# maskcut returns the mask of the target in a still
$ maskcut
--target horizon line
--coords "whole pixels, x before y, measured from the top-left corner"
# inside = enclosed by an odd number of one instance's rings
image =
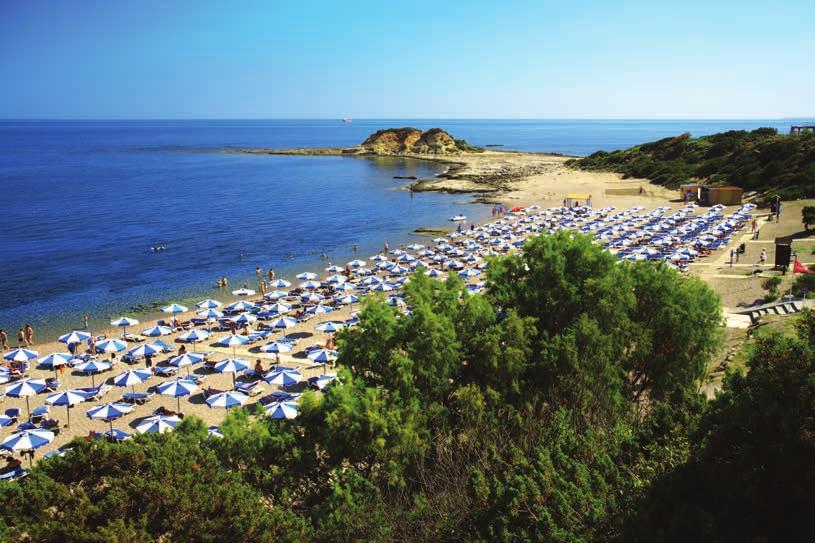
[[[38,117],[34,116],[12,117],[0,117],[0,122],[11,121],[341,121],[347,119],[362,121],[390,121],[395,120],[438,121],[770,121],[815,120],[815,115],[809,116],[753,116],[695,117],[668,116],[662,117],[651,116],[647,117],[625,116],[593,117],[589,116],[571,117],[423,117],[398,116],[378,117],[223,117],[156,117],[112,116],[108,117],[78,116]]]

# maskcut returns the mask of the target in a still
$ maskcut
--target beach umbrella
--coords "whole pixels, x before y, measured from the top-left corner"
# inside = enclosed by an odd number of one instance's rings
[[[79,371],[91,375],[92,379],[92,386],[95,387],[95,374],[100,372],[109,370],[111,366],[110,362],[104,361],[91,360],[77,365],[73,368]]]
[[[293,402],[274,402],[269,404],[265,407],[265,411],[268,416],[273,419],[292,419],[297,416],[299,408],[297,404]]]
[[[219,439],[224,437],[223,433],[221,431],[218,427],[214,426],[210,426],[209,428],[208,426],[208,438],[217,438]]]
[[[337,303],[344,305],[349,305],[355,303],[359,301],[358,297],[354,295],[347,295],[342,297],[337,300]]]
[[[282,298],[286,298],[289,294],[288,292],[279,290],[273,290],[275,291],[267,292],[264,296],[265,298],[271,300],[278,300]]]
[[[106,403],[88,410],[86,416],[91,419],[109,422],[110,426],[110,432],[113,433],[112,421],[121,417],[133,411],[134,407],[132,405],[125,403]]]
[[[180,413],[180,397],[190,395],[198,389],[197,385],[191,381],[180,379],[167,381],[157,385],[156,390],[162,395],[176,397],[178,410]]]
[[[62,405],[66,406],[67,420],[67,427],[70,427],[70,407],[87,400],[87,396],[77,391],[69,390],[60,392],[49,395],[44,402],[51,405],[58,406]]]
[[[326,298],[320,294],[314,293],[310,293],[305,295],[301,296],[301,301],[305,303],[318,303],[324,300]]]
[[[103,434],[109,441],[116,442],[121,442],[131,438],[131,435],[121,430],[117,429],[113,429],[111,425],[111,429]]]
[[[291,344],[284,342],[278,342],[265,343],[260,349],[261,351],[265,352],[278,354],[290,352],[293,348]]]
[[[306,281],[310,280],[314,280],[318,278],[318,274],[311,272],[304,272],[297,275],[296,276],[297,279]]]
[[[206,403],[212,408],[216,407],[227,408],[244,405],[248,399],[247,395],[243,393],[235,391],[228,391],[213,395],[206,399]]]
[[[133,358],[141,358],[149,355],[152,356],[158,354],[160,354],[163,350],[162,346],[154,343],[147,343],[130,349],[126,354]]]
[[[257,291],[250,289],[246,288],[242,288],[231,292],[233,295],[240,296],[250,296],[254,295]]]
[[[353,292],[357,289],[351,283],[345,282],[347,283],[342,283],[335,286],[333,288],[335,292]]]
[[[362,280],[362,284],[366,286],[369,286],[379,284],[383,282],[384,281],[380,278],[376,276],[370,276]]]
[[[256,304],[250,301],[246,300],[240,300],[228,305],[224,307],[225,311],[230,312],[244,312],[255,308]]]
[[[333,308],[319,304],[306,309],[306,312],[313,315],[325,314],[333,311]]]
[[[344,324],[330,321],[327,321],[316,326],[316,330],[319,331],[329,333],[335,333],[346,326]]]
[[[122,373],[113,378],[113,384],[120,387],[124,387],[131,386],[132,390],[135,394],[135,385],[144,382],[153,376],[153,373],[147,369],[137,369],[131,370]]]
[[[174,330],[172,328],[165,326],[160,326],[158,325],[142,330],[142,335],[152,337],[159,337],[165,335],[171,334]]]
[[[295,384],[301,381],[302,377],[301,373],[291,368],[280,367],[267,373],[263,378],[267,383],[287,387]]]
[[[271,321],[270,325],[272,328],[283,329],[291,328],[297,325],[299,323],[296,319],[289,317],[282,317]]]
[[[311,361],[324,364],[323,365],[324,372],[326,364],[333,361],[337,358],[338,354],[336,351],[327,349],[318,349],[309,353],[307,356]]]
[[[284,314],[292,310],[291,305],[279,303],[275,303],[265,308],[268,313],[277,314],[277,315]]]
[[[184,306],[179,304],[174,303],[164,307],[160,310],[165,313],[169,313],[173,315],[173,322],[175,323],[176,318],[176,314],[187,312],[188,308]]]
[[[17,348],[4,354],[3,358],[6,360],[18,362],[27,362],[34,359],[38,357],[38,352],[33,350],[22,348]]]
[[[196,303],[196,307],[203,309],[215,309],[223,305],[218,301],[210,299],[206,299]]]
[[[328,266],[330,267],[325,268],[325,271],[329,273],[335,273],[342,272],[343,270],[340,266],[334,265]]]
[[[30,419],[30,412],[29,397],[37,394],[44,390],[46,385],[45,380],[41,379],[22,379],[6,387],[6,396],[13,397],[25,397],[28,414]]]
[[[353,268],[357,268],[367,265],[366,261],[358,259],[356,259],[346,263]]]
[[[139,320],[132,318],[123,316],[116,319],[110,321],[111,325],[123,328],[123,334],[125,334],[127,327],[132,326],[139,324]]]
[[[105,339],[96,344],[96,350],[99,352],[111,353],[124,351],[127,347],[127,345],[124,341],[117,339]]]
[[[242,313],[232,317],[231,316],[229,320],[239,325],[244,324],[248,324],[257,321],[257,317],[249,313]]]
[[[213,369],[220,373],[233,373],[233,387],[236,381],[235,374],[244,371],[249,368],[250,365],[248,361],[233,358],[229,358],[219,362],[214,365]]]
[[[53,432],[47,430],[35,429],[30,429],[14,433],[9,436],[0,443],[0,447],[11,452],[22,451],[32,451],[46,445],[51,443],[55,436]]]
[[[371,290],[379,292],[387,292],[395,290],[395,286],[390,283],[386,282],[382,282],[374,285]]]
[[[271,288],[280,289],[287,288],[291,286],[290,282],[283,279],[277,279],[270,282],[269,285]]]
[[[216,341],[216,345],[233,348],[233,356],[235,355],[237,346],[241,346],[247,343],[249,338],[246,336],[231,334],[224,337],[217,342]]]
[[[76,331],[72,331],[59,337],[58,340],[59,342],[67,344],[74,344],[83,342],[88,340],[92,336],[85,332]]]
[[[337,379],[336,375],[330,374],[323,374],[318,376],[310,378],[308,381],[309,385],[316,388],[321,391],[325,389],[329,384]]]
[[[142,419],[136,427],[136,431],[143,434],[146,433],[162,433],[172,431],[181,422],[180,418],[174,415],[170,416],[164,415],[155,415]]]
[[[329,276],[326,280],[326,282],[330,283],[341,284],[339,283],[344,283],[347,281],[347,277],[337,274],[336,274]]]
[[[213,319],[217,319],[223,317],[224,313],[218,310],[214,309],[201,309],[203,310],[196,311],[196,315],[208,319],[208,320]]]
[[[204,341],[210,337],[210,333],[205,330],[192,330],[178,336],[178,339],[182,341],[193,343]]]
[[[55,371],[60,367],[68,364],[74,357],[68,353],[54,353],[43,357],[41,357],[37,362],[42,366]]]
[[[169,363],[174,366],[179,367],[187,366],[188,368],[193,365],[203,362],[205,356],[201,354],[193,353],[185,353],[185,354],[174,357],[170,359]]]
[[[300,288],[310,290],[316,289],[321,287],[322,285],[323,284],[319,281],[313,280],[309,280],[299,284]]]

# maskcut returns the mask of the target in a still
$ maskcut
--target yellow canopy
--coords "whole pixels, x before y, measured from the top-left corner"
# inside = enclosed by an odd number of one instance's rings
[[[585,200],[589,198],[591,196],[588,194],[567,194],[567,199],[580,200]]]

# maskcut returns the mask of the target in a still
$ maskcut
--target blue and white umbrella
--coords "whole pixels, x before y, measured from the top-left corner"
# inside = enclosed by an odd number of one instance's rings
[[[269,404],[265,407],[265,411],[268,416],[273,419],[293,419],[298,415],[299,407],[295,402],[274,402]]]
[[[109,441],[116,442],[121,442],[131,438],[130,434],[118,429],[113,429],[111,426],[111,429],[103,434]]]
[[[242,312],[250,310],[256,307],[256,304],[250,301],[245,300],[241,300],[228,305],[224,309],[228,312]]]
[[[319,288],[323,285],[320,281],[313,280],[309,280],[304,282],[299,285],[301,289],[311,290]]]
[[[272,314],[280,315],[288,312],[292,309],[290,305],[281,303],[277,303],[269,306],[265,308],[266,311]]]
[[[113,384],[120,387],[127,387],[129,386],[133,388],[133,392],[135,392],[135,385],[144,382],[153,376],[153,373],[147,369],[137,369],[131,370],[122,373],[113,378]]]
[[[350,283],[345,282],[347,283],[342,283],[333,287],[334,292],[354,292],[356,289],[356,287]]]
[[[347,264],[353,268],[357,268],[367,265],[366,261],[358,259],[356,259],[349,262]]]
[[[225,347],[233,347],[233,357],[236,352],[236,348],[245,344],[250,340],[247,336],[231,334],[220,339],[216,344],[217,345]]]
[[[58,338],[59,342],[67,344],[74,344],[83,342],[88,340],[92,336],[85,332],[77,331],[73,331],[63,335]]]
[[[162,346],[156,344],[152,344],[148,343],[133,348],[129,350],[126,354],[132,358],[142,358],[146,356],[153,356],[159,354],[163,352]]]
[[[96,344],[96,351],[101,352],[110,353],[123,351],[127,349],[127,345],[124,341],[117,339],[106,339],[101,341]]]
[[[173,329],[169,327],[157,325],[152,327],[142,330],[142,335],[152,337],[159,337],[164,335],[168,335],[173,333]]]
[[[306,281],[310,280],[314,280],[318,278],[318,274],[311,272],[304,272],[297,275],[296,276],[297,279]]]
[[[330,267],[325,268],[325,271],[329,273],[335,273],[342,272],[343,270],[340,266],[334,265],[328,266]]]
[[[33,350],[22,348],[17,348],[12,350],[5,354],[4,354],[3,358],[6,360],[18,362],[26,362],[34,359],[38,357],[38,352]]]
[[[318,304],[307,309],[306,312],[313,315],[325,314],[333,311],[333,308],[324,305]]]
[[[184,306],[179,304],[174,303],[169,305],[161,308],[161,312],[175,314],[187,312],[188,308]]]
[[[225,408],[230,408],[244,405],[248,399],[248,395],[235,391],[227,391],[210,396],[206,399],[206,403],[212,408],[216,407]]]
[[[301,373],[291,368],[280,367],[269,372],[263,377],[265,381],[271,384],[287,387],[299,383],[302,379]]]
[[[207,308],[208,309],[203,309],[196,311],[196,315],[197,315],[208,320],[216,319],[220,318],[224,316],[223,312],[215,309]]]
[[[98,373],[109,370],[111,367],[111,363],[104,361],[91,360],[77,365],[73,369],[92,376],[92,386],[95,386],[95,374]]]
[[[242,313],[232,317],[231,316],[229,320],[239,325],[248,324],[257,321],[257,317],[250,313]]]
[[[134,326],[140,323],[138,319],[123,316],[116,319],[110,321],[110,325],[120,327],[125,329],[130,326]]]
[[[277,279],[270,282],[269,285],[271,288],[280,289],[287,288],[291,286],[291,284],[289,281],[282,279]]]
[[[344,305],[349,305],[355,303],[359,301],[358,297],[354,295],[347,295],[342,297],[337,300],[337,303]]]
[[[217,363],[213,366],[214,370],[220,373],[233,373],[233,386],[235,383],[235,374],[244,371],[249,368],[250,365],[248,361],[233,358],[229,358]]]
[[[325,364],[331,362],[337,358],[338,354],[336,351],[327,349],[317,349],[307,354],[308,358],[314,362]]]
[[[290,295],[287,291],[275,290],[274,291],[268,292],[263,297],[270,300],[277,300],[285,298]]]
[[[305,294],[301,296],[301,301],[305,303],[319,303],[326,299],[325,297],[317,293],[311,292],[312,293]]]
[[[13,397],[25,397],[28,414],[30,419],[30,407],[28,398],[41,392],[46,388],[46,382],[42,379],[24,379],[11,384],[6,387],[6,396]]]
[[[223,305],[218,301],[210,299],[206,299],[198,302],[196,306],[201,309],[215,309]]]
[[[185,353],[185,354],[174,357],[170,359],[169,363],[174,366],[178,367],[191,366],[203,362],[205,357],[203,354],[193,353]]]
[[[344,324],[331,321],[327,321],[316,326],[316,330],[327,333],[335,333],[345,327]]]
[[[209,428],[208,426],[208,438],[215,438],[219,439],[224,437],[223,433],[222,432],[218,427],[214,426],[210,426]]]
[[[265,344],[259,349],[264,352],[280,354],[292,351],[293,348],[291,344],[284,342],[280,342],[278,341]]]
[[[49,444],[53,441],[55,435],[52,431],[37,429],[31,429],[18,432],[10,435],[0,444],[0,448],[13,452],[20,451],[27,451],[34,450]]]
[[[57,406],[63,405],[66,406],[67,420],[67,426],[70,427],[70,407],[87,400],[87,396],[79,391],[68,390],[55,393],[48,396],[45,401],[47,404]]]
[[[174,430],[182,420],[174,415],[170,416],[164,415],[156,415],[142,419],[136,427],[136,431],[143,434],[146,433],[163,433]]]
[[[256,293],[254,290],[250,289],[244,287],[234,291],[232,291],[232,294],[238,296],[251,296],[255,294]]]
[[[334,284],[341,284],[346,282],[347,281],[347,277],[337,274],[336,274],[329,276],[326,280],[326,282]]]
[[[387,282],[381,282],[371,287],[371,290],[379,292],[387,292],[395,290],[395,287],[391,284]]]
[[[40,358],[38,361],[39,365],[45,368],[56,371],[59,367],[68,365],[73,358],[73,355],[66,353],[53,353]]]
[[[199,387],[191,381],[180,379],[165,382],[158,385],[155,389],[162,395],[176,397],[177,401],[178,409],[180,413],[180,397],[184,396],[188,396],[195,392]]]
[[[182,334],[178,336],[178,339],[182,341],[193,343],[204,341],[210,337],[210,333],[205,330],[192,330]]]
[[[108,422],[110,426],[109,434],[113,434],[115,432],[112,426],[112,421],[132,412],[135,408],[131,405],[126,403],[106,403],[88,410],[86,414],[87,417],[94,420],[102,420]],[[117,441],[121,441],[126,438],[116,439]]]
[[[296,319],[289,317],[281,317],[270,322],[269,324],[272,328],[283,329],[291,328],[297,325],[299,323]]]

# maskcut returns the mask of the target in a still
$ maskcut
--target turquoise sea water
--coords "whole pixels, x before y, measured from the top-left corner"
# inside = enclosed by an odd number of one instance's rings
[[[226,274],[234,286],[248,278],[254,288],[254,267],[274,267],[280,276],[324,267],[320,252],[339,264],[352,257],[355,243],[364,258],[377,251],[387,239],[392,245],[412,239],[411,232],[416,227],[446,225],[448,216],[462,213],[476,220],[487,217],[489,209],[462,196],[428,193],[412,195],[395,176],[430,177],[445,168],[437,164],[409,160],[324,157],[251,156],[219,151],[231,147],[268,147],[353,146],[378,128],[410,125],[425,129],[438,125],[476,145],[503,144],[505,148],[584,155],[598,149],[614,149],[687,131],[697,134],[772,125],[786,132],[793,121],[535,121],[367,120],[345,125],[337,121],[0,121],[0,188],[4,198],[0,247],[0,327],[13,332],[27,321],[49,336],[78,326],[85,311],[99,324],[120,313],[133,313],[136,307],[215,294],[215,278]],[[161,243],[167,250],[154,254],[149,247]]]

